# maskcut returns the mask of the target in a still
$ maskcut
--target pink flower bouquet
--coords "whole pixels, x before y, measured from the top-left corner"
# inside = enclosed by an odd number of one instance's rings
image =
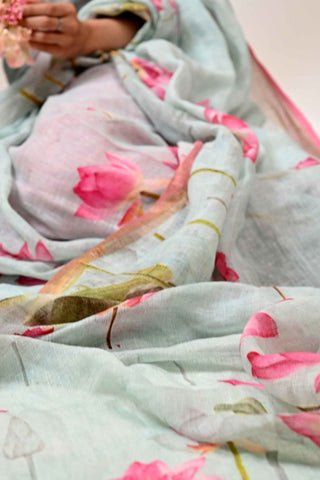
[[[201,457],[186,462],[172,469],[165,464],[164,462],[157,460],[147,464],[136,462],[132,463],[123,476],[113,480],[223,480],[215,476],[207,475],[201,475],[196,477],[197,472],[202,468],[205,462],[205,457]]]
[[[31,34],[31,30],[21,26],[18,24],[22,17],[22,6],[25,2],[25,0],[0,0],[0,56],[3,57],[11,68],[17,68],[26,63],[30,65],[34,63],[34,61],[29,52],[29,42]]]

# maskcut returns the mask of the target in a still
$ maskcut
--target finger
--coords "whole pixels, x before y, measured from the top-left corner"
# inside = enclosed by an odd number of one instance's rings
[[[65,35],[61,35],[61,33],[56,33],[36,31],[32,33],[31,37],[30,42],[35,43],[46,45],[52,45],[61,46],[65,45],[66,42]]]
[[[60,46],[56,45],[49,44],[37,42],[29,42],[29,44],[31,48],[49,53],[57,57],[62,56],[63,56],[63,52]]]
[[[30,3],[23,6],[23,18],[30,17],[38,16],[61,17],[76,14],[76,10],[73,4],[66,2],[53,3],[49,2],[42,2],[38,3]]]
[[[28,17],[24,19],[20,22],[21,25],[34,31],[38,31],[49,32],[47,31],[55,32],[57,29],[59,25],[59,21],[57,18],[45,16],[31,16],[33,17]]]

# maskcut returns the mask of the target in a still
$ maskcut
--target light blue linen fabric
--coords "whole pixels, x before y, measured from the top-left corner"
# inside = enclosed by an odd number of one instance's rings
[[[142,0],[151,17],[127,48],[109,56],[124,85],[155,130],[169,146],[177,145],[183,158],[166,190],[143,217],[127,224],[96,246],[98,238],[86,238],[64,241],[45,238],[12,209],[8,200],[13,180],[9,147],[20,144],[29,136],[40,109],[19,92],[22,87],[43,100],[57,93],[57,85],[44,83],[41,77],[50,67],[50,56],[39,54],[35,67],[22,72],[2,96],[0,204],[4,233],[8,225],[33,247],[42,239],[61,262],[77,257],[57,272],[38,295],[36,287],[13,287],[3,278],[0,307],[0,475],[7,479],[58,480],[80,479],[111,480],[123,477],[128,466],[136,461],[147,463],[160,460],[172,467],[201,456],[207,457],[200,474],[228,480],[314,480],[320,474],[320,392],[319,265],[320,252],[319,231],[320,166],[314,158],[311,168],[291,168],[311,157],[282,131],[265,123],[265,119],[250,98],[250,63],[246,43],[227,0],[177,0],[178,14],[171,1],[154,2]],[[2,255],[0,259],[1,273],[49,278],[54,274],[54,262],[23,260]],[[133,69],[135,58],[147,60],[172,73],[163,100],[143,81],[143,73]],[[81,18],[109,12],[121,1],[92,1],[79,10]],[[49,73],[67,83],[74,73],[68,62],[57,62]],[[259,153],[255,161],[245,152],[244,137],[248,132],[259,139]],[[204,108],[226,113],[222,121],[209,121]]]

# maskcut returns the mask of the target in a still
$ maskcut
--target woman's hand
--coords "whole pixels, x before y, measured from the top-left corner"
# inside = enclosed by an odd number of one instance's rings
[[[47,52],[59,57],[72,57],[84,53],[89,34],[89,30],[86,24],[78,19],[76,10],[74,5],[68,2],[51,3],[34,0],[30,1],[23,7],[23,18],[20,24],[32,30],[31,38],[29,43],[32,48]]]
[[[32,48],[50,53],[58,57],[70,58],[80,55],[86,55],[98,50],[108,51],[124,47],[133,37],[138,29],[142,26],[143,22],[140,18],[129,13],[115,18],[104,18],[90,19],[82,21],[78,19],[76,10],[74,5],[68,2],[62,2],[56,3],[33,0],[28,0],[28,3],[23,6],[23,18],[20,24],[32,30],[31,39],[29,43]]]

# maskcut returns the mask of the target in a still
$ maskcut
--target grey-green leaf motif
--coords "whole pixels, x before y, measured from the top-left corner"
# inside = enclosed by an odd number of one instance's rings
[[[268,413],[264,406],[256,399],[252,397],[246,397],[235,403],[231,404],[219,404],[215,405],[214,410],[217,413],[225,412],[230,411],[236,414],[241,415],[251,415],[266,414]]]
[[[44,444],[38,435],[24,419],[17,417],[12,417],[9,424],[7,433],[4,444],[3,451],[4,456],[9,459],[13,459],[30,456],[40,451],[44,448]]]

